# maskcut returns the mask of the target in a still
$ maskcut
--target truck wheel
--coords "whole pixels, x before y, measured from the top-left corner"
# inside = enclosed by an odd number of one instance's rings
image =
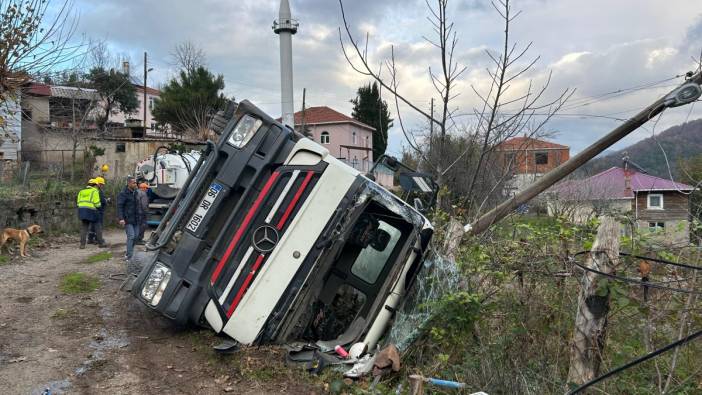
[[[127,268],[128,274],[138,275],[146,265],[150,263],[156,253],[157,252],[134,251],[133,255],[131,260],[127,262]]]

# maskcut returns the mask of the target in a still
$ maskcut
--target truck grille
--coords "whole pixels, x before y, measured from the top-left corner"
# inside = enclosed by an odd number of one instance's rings
[[[298,167],[285,167],[273,172],[265,183],[250,207],[231,223],[230,227],[235,229],[232,236],[223,240],[217,247],[221,252],[214,257],[216,264],[210,279],[219,303],[226,314],[227,318],[231,316],[260,270],[266,260],[284,234],[298,211],[313,189],[324,169],[302,169]]]

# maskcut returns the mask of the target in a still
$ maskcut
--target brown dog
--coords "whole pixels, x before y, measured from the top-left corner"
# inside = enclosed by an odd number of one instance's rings
[[[41,226],[35,224],[23,229],[5,228],[0,236],[0,254],[3,247],[8,241],[13,240],[19,242],[20,250],[20,255],[23,257],[28,257],[27,250],[27,244],[31,236],[42,232]]]

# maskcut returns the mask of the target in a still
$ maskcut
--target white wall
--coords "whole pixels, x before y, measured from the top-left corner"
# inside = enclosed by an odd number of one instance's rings
[[[21,110],[19,102],[19,95],[6,99],[4,103],[0,103],[0,160],[17,160],[18,155],[17,153],[21,148],[21,140],[22,136],[21,129]]]

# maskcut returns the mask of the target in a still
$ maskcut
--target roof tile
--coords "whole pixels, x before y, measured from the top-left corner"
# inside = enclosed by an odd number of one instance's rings
[[[319,106],[317,107],[310,107],[305,110],[305,124],[308,125],[324,124],[343,123],[352,123],[364,128],[371,130],[375,130],[376,129],[326,106]],[[295,121],[295,126],[302,125],[302,111],[294,113]]]
[[[498,145],[497,150],[513,150],[517,149],[521,150],[530,149],[569,149],[569,147],[567,146],[547,141],[524,136],[522,137],[516,137],[510,138],[504,141]]]

